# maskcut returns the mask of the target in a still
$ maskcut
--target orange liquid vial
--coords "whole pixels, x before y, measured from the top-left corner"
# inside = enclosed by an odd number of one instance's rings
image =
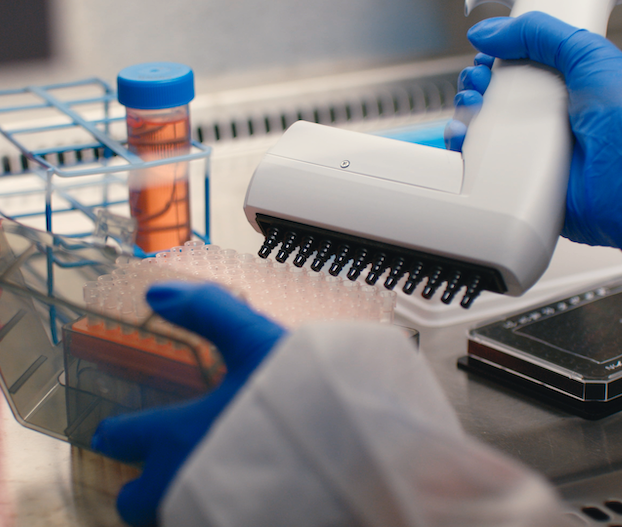
[[[181,64],[161,62],[131,66],[121,71],[117,79],[119,102],[125,106],[128,137],[128,149],[140,156],[145,162],[189,154],[191,145],[189,110],[188,104],[194,96],[194,82],[192,70]],[[155,252],[182,245],[191,238],[188,162],[176,162],[130,172],[128,184],[129,192],[130,214],[138,221],[136,244],[146,252]]]
[[[129,178],[129,198],[131,215],[138,221],[137,245],[147,252],[154,252],[180,245],[191,238],[190,211],[188,174],[188,162],[178,162],[132,172]],[[188,107],[184,106],[164,111],[127,109],[128,148],[146,161],[187,154],[190,150],[190,127]]]

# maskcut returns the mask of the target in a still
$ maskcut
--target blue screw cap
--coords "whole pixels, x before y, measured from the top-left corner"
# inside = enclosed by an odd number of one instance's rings
[[[118,99],[121,104],[127,107],[137,109],[165,109],[188,104],[194,97],[194,77],[192,69],[182,64],[167,62],[153,62],[140,64],[128,67],[120,71],[117,78]]]

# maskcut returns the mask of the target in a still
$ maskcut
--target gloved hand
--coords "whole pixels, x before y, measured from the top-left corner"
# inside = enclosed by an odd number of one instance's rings
[[[186,403],[107,419],[100,424],[92,440],[93,449],[120,461],[145,463],[142,476],[123,487],[117,499],[118,510],[124,520],[134,526],[155,526],[157,508],[171,481],[187,457],[258,366],[285,332],[283,328],[259,314],[215,284],[192,284],[172,282],[151,287],[147,295],[147,300],[155,312],[174,323],[192,330],[214,343],[222,355],[227,368],[225,379],[219,387],[203,398]]]
[[[469,121],[477,112],[490,79],[490,69],[494,56],[503,59],[530,59],[558,69],[564,75],[569,95],[569,109],[570,123],[576,140],[571,165],[565,222],[562,235],[576,242],[622,248],[622,213],[620,207],[622,200],[622,88],[622,52],[603,37],[568,25],[544,13],[530,12],[516,18],[491,18],[476,24],[468,33],[469,40],[481,53],[476,58],[476,65],[463,71],[459,83],[460,92],[456,96],[456,118],[447,125],[445,133],[446,147],[460,151]]]

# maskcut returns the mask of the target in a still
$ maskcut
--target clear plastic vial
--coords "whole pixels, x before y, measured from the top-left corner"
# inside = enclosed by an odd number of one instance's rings
[[[147,161],[188,154],[191,146],[189,110],[188,104],[194,97],[194,79],[192,70],[185,65],[165,62],[139,64],[124,69],[118,74],[117,82],[119,102],[126,107],[126,117],[129,149]],[[128,184],[131,215],[138,221],[136,244],[146,252],[155,252],[182,245],[191,238],[190,209],[188,172],[188,162],[166,164],[130,173]]]

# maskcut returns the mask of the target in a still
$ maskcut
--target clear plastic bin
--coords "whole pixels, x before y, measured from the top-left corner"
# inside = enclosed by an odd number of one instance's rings
[[[25,426],[87,448],[98,424],[102,418],[182,400],[207,392],[219,382],[224,371],[217,353],[210,344],[189,333],[178,332],[172,337],[153,328],[154,317],[149,317],[140,325],[128,324],[85,309],[82,299],[82,285],[111,269],[119,254],[113,247],[99,247],[34,230],[4,219],[0,224],[0,287],[2,294],[0,305],[0,385],[17,420]],[[89,325],[89,319],[98,323]]]

